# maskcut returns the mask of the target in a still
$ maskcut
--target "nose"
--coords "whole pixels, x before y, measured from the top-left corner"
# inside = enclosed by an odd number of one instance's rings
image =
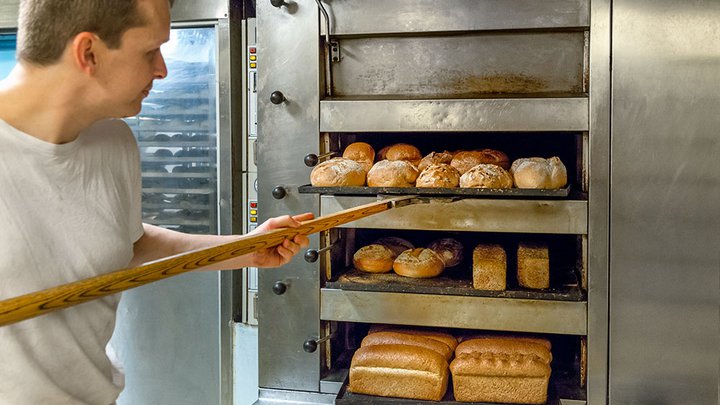
[[[161,51],[158,51],[156,55],[154,66],[154,71],[155,69],[154,75],[156,79],[164,79],[167,75],[167,67],[163,56]]]

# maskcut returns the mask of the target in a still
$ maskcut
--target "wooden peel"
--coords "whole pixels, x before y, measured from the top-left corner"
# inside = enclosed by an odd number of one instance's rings
[[[298,235],[308,235],[325,230],[403,205],[412,204],[415,196],[404,196],[375,202],[352,208],[304,222],[300,227],[279,229],[209,248],[184,253],[148,263],[138,267],[128,268],[9,299],[0,301],[0,327],[126,290],[250,253],[279,245],[286,239],[291,239]]]

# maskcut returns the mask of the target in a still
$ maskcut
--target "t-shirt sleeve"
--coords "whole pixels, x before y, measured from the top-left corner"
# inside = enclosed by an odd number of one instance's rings
[[[124,121],[116,120],[117,124],[122,126],[123,132],[124,148],[127,158],[126,162],[127,168],[126,172],[128,177],[128,192],[126,196],[127,202],[127,217],[128,230],[131,242],[136,242],[144,233],[142,221],[142,190],[141,167],[139,148],[136,140],[131,130]]]

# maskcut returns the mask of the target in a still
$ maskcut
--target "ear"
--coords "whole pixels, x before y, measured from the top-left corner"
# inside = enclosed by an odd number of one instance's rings
[[[100,52],[103,44],[99,37],[95,34],[88,32],[81,32],[74,37],[71,43],[71,49],[72,55],[77,67],[86,74],[92,75],[96,72],[99,60]]]

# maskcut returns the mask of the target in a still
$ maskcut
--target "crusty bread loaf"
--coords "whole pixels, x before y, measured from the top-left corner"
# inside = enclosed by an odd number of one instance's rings
[[[558,157],[552,157],[547,159],[536,157],[518,159],[514,161],[510,169],[514,184],[518,188],[541,189],[556,189],[564,187],[567,183],[567,169]]]
[[[534,355],[498,353],[474,353],[456,357],[450,365],[453,379],[453,388],[455,399],[462,402],[489,402],[531,404],[544,404],[547,400],[547,391],[551,370],[549,365],[541,359]]]
[[[353,256],[353,264],[356,269],[371,273],[385,273],[392,270],[394,260],[396,256],[394,252],[389,248],[383,245],[377,244],[371,244],[358,249]]]
[[[410,242],[402,238],[396,237],[383,237],[372,243],[384,245],[393,251],[396,257],[400,255],[405,250],[413,249],[414,245]]]
[[[443,238],[432,241],[426,248],[431,249],[438,253],[443,260],[446,268],[453,267],[461,263],[463,259],[463,245],[455,239],[451,238]]]
[[[419,278],[429,278],[438,276],[444,269],[444,263],[440,255],[431,249],[419,248],[406,251],[400,254],[395,260],[393,264],[393,270],[398,274],[406,277]]]
[[[422,347],[432,350],[442,355],[446,360],[450,360],[454,352],[447,344],[439,340],[415,334],[404,333],[389,331],[382,331],[366,335],[360,346],[367,346],[389,344],[401,344]]]
[[[459,186],[460,174],[455,168],[447,164],[434,164],[429,166],[421,172],[416,181],[416,187],[425,188],[455,188]]]
[[[416,168],[422,158],[422,155],[417,147],[409,144],[402,143],[391,145],[385,153],[385,159],[393,161],[401,160],[411,162]]]
[[[375,324],[370,327],[367,335],[385,331],[426,337],[432,339],[445,343],[453,352],[458,344],[457,339],[451,334],[434,330],[417,329],[406,327],[399,327],[395,325]]]
[[[419,174],[415,166],[408,162],[400,160],[382,160],[374,165],[367,174],[367,184],[371,187],[413,187]]]
[[[447,389],[449,375],[447,362],[443,356],[432,350],[421,347],[404,345],[391,345],[361,346],[353,356],[350,369],[348,390],[353,393],[391,397],[397,397],[421,400],[431,400],[438,401],[442,399]]]
[[[491,164],[478,164],[460,177],[460,187],[465,188],[489,188],[500,189],[511,188],[513,184],[512,178],[506,170],[499,166]]]
[[[549,250],[547,244],[543,243],[537,243],[521,242],[518,247],[517,256],[517,279],[520,286],[533,289],[544,289],[549,288]]]
[[[506,289],[507,267],[507,256],[504,248],[498,244],[478,244],[473,251],[473,288],[483,290],[490,290],[501,291]]]
[[[347,146],[343,153],[343,158],[354,160],[362,165],[365,171],[367,172],[373,167],[375,156],[375,152],[372,146],[364,142],[354,142]]]
[[[450,164],[458,170],[462,174],[464,174],[471,169],[479,164],[493,164],[501,167],[507,170],[510,166],[508,156],[503,152],[490,149],[482,149],[484,150],[464,151],[457,152],[454,156]]]
[[[539,338],[529,338],[523,339],[519,338],[497,337],[493,337],[487,336],[465,340],[456,347],[455,354],[457,356],[474,353],[485,353],[534,355],[549,364],[552,360],[552,355],[550,349],[550,343],[548,340]]]
[[[418,165],[418,170],[421,172],[425,170],[429,166],[435,164],[450,164],[454,156],[448,151],[444,151],[442,152],[432,152],[421,159]]]
[[[361,164],[349,159],[341,158],[334,158],[323,162],[314,167],[311,173],[311,184],[316,187],[334,187],[357,186],[363,186],[365,182],[366,173]]]
[[[474,339],[486,339],[490,338],[503,340],[514,341],[518,341],[529,342],[534,344],[538,344],[542,346],[547,350],[550,351],[552,347],[551,342],[547,339],[543,338],[524,335],[510,334],[503,334],[499,335],[495,334],[484,334],[468,334],[460,336],[459,341],[463,342]]]

